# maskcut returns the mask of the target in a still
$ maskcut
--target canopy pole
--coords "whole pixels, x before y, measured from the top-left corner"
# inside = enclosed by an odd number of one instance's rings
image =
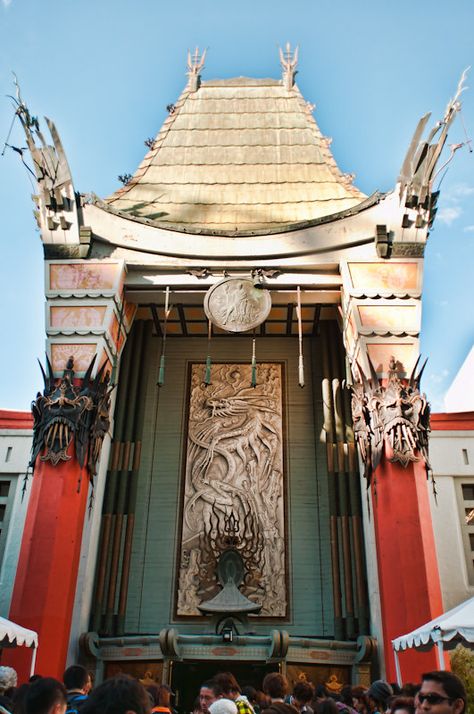
[[[34,675],[35,670],[37,654],[37,646],[33,647],[33,651],[31,660],[30,677]]]
[[[401,687],[402,685],[402,680],[400,664],[397,651],[394,647],[393,649],[394,657],[397,682],[397,684]]]
[[[446,669],[445,665],[444,650],[443,640],[439,640],[436,644],[437,652],[438,665],[440,670],[444,670]]]

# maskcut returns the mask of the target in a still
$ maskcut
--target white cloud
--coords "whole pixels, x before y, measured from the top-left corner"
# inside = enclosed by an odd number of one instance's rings
[[[470,196],[474,195],[474,187],[469,185],[465,183],[455,184],[452,188],[452,192],[454,196],[462,197],[466,196]]]
[[[2,3],[5,8],[8,8],[12,1],[13,0],[2,0]]]
[[[474,225],[467,225],[469,226],[465,226],[463,230],[465,231],[463,232],[474,232]]]
[[[474,195],[474,187],[464,182],[459,183],[455,184],[446,189],[446,191],[442,192],[445,200],[456,203],[461,201],[463,198],[468,197]]]
[[[439,384],[445,381],[445,380],[449,375],[449,370],[445,369],[444,369],[440,371],[442,372],[436,373],[431,373],[427,375],[427,381],[430,383],[435,384]]]
[[[437,218],[440,222],[444,223],[449,226],[461,215],[462,209],[458,206],[448,206],[442,208],[438,211]]]

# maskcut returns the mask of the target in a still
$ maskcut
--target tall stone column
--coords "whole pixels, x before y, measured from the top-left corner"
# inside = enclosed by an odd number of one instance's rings
[[[33,450],[33,481],[11,604],[10,618],[39,633],[39,644],[36,670],[42,674],[61,678],[65,667],[76,591],[81,546],[94,475],[98,473],[102,442],[110,428],[110,381],[116,378],[120,354],[132,322],[135,306],[126,304],[123,293],[125,268],[122,261],[100,260],[46,260],[47,334],[48,360],[43,394],[39,394],[33,408],[35,419]],[[27,679],[30,656],[19,649],[3,658],[17,668],[21,679]]]

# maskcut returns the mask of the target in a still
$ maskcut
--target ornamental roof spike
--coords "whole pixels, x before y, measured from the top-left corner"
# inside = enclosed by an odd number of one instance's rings
[[[462,72],[454,97],[448,103],[443,118],[436,122],[426,139],[421,139],[431,114],[424,115],[419,121],[406,155],[398,178],[400,201],[405,196],[407,206],[414,207],[425,202],[433,191],[433,186],[436,178],[440,172],[452,159],[456,150],[466,145],[470,148],[471,141],[467,136],[465,142],[451,146],[451,154],[447,161],[437,171],[436,168],[447,139],[448,131],[456,115],[461,109],[460,96],[466,88],[464,84],[469,67]]]
[[[199,88],[200,80],[200,73],[204,66],[207,50],[205,48],[201,55],[200,55],[198,46],[197,45],[192,55],[190,50],[188,50],[187,63],[188,85],[189,91],[195,92]]]
[[[37,116],[33,116],[22,96],[17,77],[13,72],[15,88],[15,96],[10,96],[13,102],[15,112],[9,134],[5,143],[4,152],[7,147],[19,154],[23,164],[36,181],[34,199],[37,209],[35,213],[44,243],[58,243],[58,236],[63,243],[79,245],[79,218],[77,210],[76,199],[71,173],[59,134],[53,122],[45,116],[45,121],[49,131],[50,139],[43,133]],[[8,142],[15,117],[19,120],[25,135],[27,148],[12,147]],[[26,162],[24,156],[29,152],[32,163],[32,169]]]
[[[298,45],[292,53],[290,42],[287,42],[284,50],[280,47],[279,49],[280,61],[283,71],[283,80],[285,88],[289,90],[293,87],[295,76],[297,72],[296,68],[298,63],[298,55],[299,49]]]

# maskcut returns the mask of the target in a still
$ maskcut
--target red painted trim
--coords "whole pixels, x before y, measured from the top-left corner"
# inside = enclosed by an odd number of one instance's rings
[[[85,470],[81,470],[75,458],[52,467],[51,462],[42,462],[38,456],[34,474],[10,610],[10,619],[38,632],[39,644],[36,670],[45,676],[53,676],[61,680],[66,661],[77,580],[83,527],[88,495],[88,479]],[[5,651],[1,664],[9,663],[17,669],[20,680],[27,681],[31,652],[18,647],[16,651]],[[82,476],[82,487],[78,493],[78,480]]]
[[[0,409],[0,429],[33,429],[33,417],[31,413],[32,412],[7,410]]]
[[[458,413],[435,413],[431,415],[431,428],[433,431],[444,430],[474,430],[474,412],[462,412]]]
[[[386,676],[387,681],[396,681],[395,663],[391,643],[392,639],[407,633],[443,613],[442,598],[428,492],[428,484],[423,461],[415,462],[404,468],[398,463],[390,463],[386,454],[375,474],[377,496],[373,500],[373,513],[377,554]],[[436,653],[432,651],[425,653],[409,650],[400,655],[403,681],[420,681],[421,672],[437,669]],[[374,497],[374,485],[371,493]]]

